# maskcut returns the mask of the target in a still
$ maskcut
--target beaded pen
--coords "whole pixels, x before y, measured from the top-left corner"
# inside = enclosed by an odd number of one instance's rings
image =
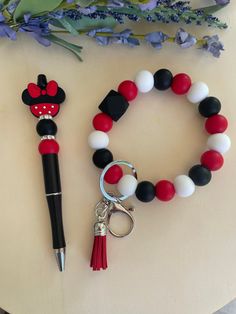
[[[38,147],[39,151],[42,156],[42,160],[44,179],[46,197],[50,215],[52,234],[53,246],[58,266],[60,271],[64,271],[65,265],[65,249],[66,245],[64,235],[62,215],[62,196],[58,158],[59,146],[55,138],[57,131],[57,127],[52,118],[59,112],[60,106],[59,104],[65,100],[65,94],[62,88],[61,89],[55,81],[50,81],[47,83],[46,75],[40,74],[38,77],[37,85],[33,83],[29,83],[27,89],[24,90],[22,94],[22,99],[25,104],[29,106],[31,113],[39,119],[38,123],[36,127],[37,133],[42,137]]]

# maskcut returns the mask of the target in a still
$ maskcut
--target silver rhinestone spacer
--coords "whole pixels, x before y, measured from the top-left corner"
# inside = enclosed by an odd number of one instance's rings
[[[40,115],[39,120],[46,119],[52,119],[52,116],[47,114],[45,115]]]
[[[51,135],[45,135],[41,137],[41,141],[43,140],[50,139],[48,140],[52,139],[55,139],[55,136]]]

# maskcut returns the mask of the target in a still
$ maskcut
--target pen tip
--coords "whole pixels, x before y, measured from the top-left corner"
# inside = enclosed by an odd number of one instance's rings
[[[61,272],[65,270],[65,247],[63,248],[55,249],[55,255],[59,270],[60,272],[61,270]]]

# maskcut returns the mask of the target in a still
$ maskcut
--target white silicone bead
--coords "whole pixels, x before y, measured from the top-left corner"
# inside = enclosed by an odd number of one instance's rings
[[[136,178],[132,175],[124,175],[119,181],[117,185],[117,188],[121,195],[126,196],[130,196],[134,194],[138,183]]]
[[[187,96],[187,98],[190,102],[195,104],[200,102],[204,99],[209,95],[209,89],[207,85],[203,82],[196,82],[192,84],[186,96]]]
[[[231,145],[231,141],[229,137],[226,134],[222,133],[217,133],[210,136],[209,137],[207,143],[208,148],[209,148],[218,152],[222,154],[226,152],[230,149]]]
[[[181,197],[188,197],[192,195],[194,193],[195,189],[195,185],[191,178],[186,175],[180,175],[175,178],[174,183],[175,190],[177,195]]]
[[[107,133],[100,131],[94,131],[89,135],[88,140],[89,146],[94,149],[101,149],[107,147],[109,143],[109,138],[107,134]]]
[[[134,80],[139,91],[139,92],[143,93],[147,93],[148,92],[153,88],[154,84],[154,78],[152,73],[146,70],[141,70],[143,71],[138,72]]]

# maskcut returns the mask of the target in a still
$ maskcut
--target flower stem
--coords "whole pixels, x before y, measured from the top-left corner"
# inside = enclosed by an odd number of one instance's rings
[[[108,32],[96,32],[96,36],[103,37],[116,37],[116,34]],[[146,36],[146,34],[130,34],[129,38],[140,39],[140,40],[144,40]],[[66,30],[54,30],[50,32],[56,34],[60,33],[63,34],[67,34],[70,32]],[[175,41],[175,36],[171,36],[166,39],[167,42],[174,43]],[[204,44],[205,40],[201,38],[202,39],[197,39],[197,44],[201,45]],[[89,32],[87,31],[83,31],[79,30],[78,33],[81,35],[85,35]],[[119,36],[118,34],[117,36]]]

